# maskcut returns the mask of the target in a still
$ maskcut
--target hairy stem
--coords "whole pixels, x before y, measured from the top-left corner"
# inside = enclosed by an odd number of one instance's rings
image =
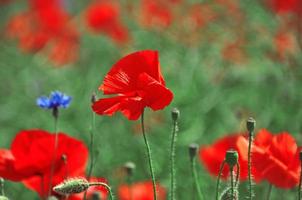
[[[299,162],[301,162],[300,167],[301,165],[300,169],[301,167],[300,176],[300,177],[298,189],[298,200],[301,200],[301,194],[302,180],[302,161]]]
[[[172,133],[171,144],[171,152],[170,159],[171,167],[170,172],[171,180],[170,184],[171,190],[171,200],[175,200],[176,182],[175,178],[176,174],[175,167],[175,146],[177,138],[177,130],[178,132],[177,122],[178,121],[174,120]]]
[[[88,182],[90,179],[92,174],[94,163],[95,165],[94,156],[94,137],[95,121],[95,114],[96,113],[92,112],[92,117],[90,131],[90,143],[89,147],[90,155],[90,163],[88,173],[88,177],[87,175]],[[84,194],[83,199],[86,200],[87,196],[87,191],[85,191]]]
[[[201,191],[198,179],[196,168],[196,160],[197,159],[193,158],[189,160],[191,160],[191,167],[192,175],[194,182],[195,187],[198,195],[198,199],[201,200],[203,200],[204,199]]]
[[[218,176],[216,186],[216,198],[214,199],[218,200],[219,192],[219,188],[220,180],[222,173],[222,171],[226,162],[225,160],[224,160],[221,165],[220,167]]]
[[[253,134],[251,131],[249,134],[248,154],[248,179],[249,195],[249,200],[252,200],[253,193],[252,192],[252,182],[251,167],[251,149],[253,140],[252,136],[253,138]]]
[[[49,181],[48,196],[50,196],[51,195],[52,187],[53,173],[54,175],[55,163],[56,157],[58,145],[58,130],[57,132],[58,126],[58,118],[56,115],[54,118],[54,127],[55,135],[54,148],[54,152],[51,164],[50,178]]]
[[[148,140],[147,139],[145,131],[144,122],[144,109],[141,116],[141,124],[144,140],[146,147],[147,151],[147,155],[149,163],[149,165],[151,176],[153,187],[153,192],[154,200],[157,200],[156,188],[156,184],[154,172],[152,158],[151,151]]]
[[[230,167],[230,171],[231,183],[231,196],[232,200],[234,200],[234,179],[233,181],[234,177],[233,172],[234,172],[233,167]]]
[[[108,192],[109,192],[110,200],[114,200],[114,197],[110,186],[105,183],[99,182],[91,182],[90,184],[89,182],[89,186],[101,186],[105,187]]]

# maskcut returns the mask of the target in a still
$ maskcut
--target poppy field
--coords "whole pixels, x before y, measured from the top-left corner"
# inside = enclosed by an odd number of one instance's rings
[[[83,1],[61,0],[0,0],[0,200],[40,199],[45,200],[223,200],[301,200],[302,135],[302,3],[298,0],[254,0],[250,1],[232,0],[99,0]]]

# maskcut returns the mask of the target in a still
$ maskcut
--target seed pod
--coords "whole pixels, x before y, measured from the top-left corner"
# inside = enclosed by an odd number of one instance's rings
[[[171,116],[173,121],[177,121],[180,115],[180,111],[176,108],[173,108],[171,112]]]
[[[71,179],[67,179],[63,182],[53,188],[54,191],[60,194],[65,195],[71,194],[80,193],[87,190],[89,187],[89,183],[86,179],[82,178],[69,178]]]

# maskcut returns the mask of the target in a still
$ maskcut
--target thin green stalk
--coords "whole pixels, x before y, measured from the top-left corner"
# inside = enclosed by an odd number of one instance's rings
[[[191,160],[191,167],[192,175],[194,182],[195,186],[198,196],[199,200],[203,200],[204,199],[201,191],[198,179],[196,168],[196,160],[197,159],[193,158],[189,160]]]
[[[238,187],[240,174],[240,167],[239,163],[236,164],[237,168],[237,172],[236,177],[235,187]]]
[[[1,188],[0,192],[1,191],[0,195],[5,196],[4,189],[4,180],[1,176],[0,178],[0,190]]]
[[[95,120],[95,114],[96,113],[92,112],[92,117],[90,131],[90,144],[89,148],[90,152],[90,164],[88,172],[88,176],[87,177],[88,181],[90,180],[93,169],[94,163],[95,165],[94,156],[94,136]],[[87,192],[86,190],[84,193],[84,195],[83,199],[86,200]]]
[[[231,183],[231,198],[234,200],[234,179],[233,181],[234,177],[233,172],[234,172],[233,167],[230,167],[230,171]]]
[[[301,171],[300,172],[300,177],[298,191],[298,200],[301,200],[301,194],[302,180],[302,162],[300,161],[301,162],[300,167]]]
[[[272,184],[269,184],[268,193],[267,192],[266,200],[269,200],[271,195],[272,188]]]
[[[216,198],[214,199],[218,200],[219,192],[219,188],[220,180],[222,172],[223,169],[226,162],[225,160],[224,160],[221,165],[220,167],[218,176],[216,186]]]
[[[151,151],[148,140],[147,139],[145,132],[144,121],[144,109],[141,116],[141,124],[144,140],[146,147],[148,160],[149,162],[149,166],[152,180],[153,188],[153,192],[154,200],[157,200],[156,188],[156,184],[154,172],[152,158]]]
[[[58,130],[57,132],[58,126],[58,118],[55,114],[54,117],[55,115],[54,120],[54,129],[55,135],[54,148],[54,152],[51,164],[50,178],[49,181],[48,196],[50,196],[51,195],[52,187],[53,173],[54,175],[55,163],[56,157],[58,145]]]
[[[252,139],[253,141],[252,135],[253,135],[251,131],[249,134],[248,154],[248,179],[249,195],[249,199],[252,200],[252,182],[251,167],[251,153]]]
[[[109,193],[110,199],[110,200],[114,200],[114,197],[110,186],[105,183],[97,182],[92,182],[88,184],[90,185],[88,186],[102,186],[106,188]]]
[[[175,146],[177,138],[177,128],[178,130],[177,124],[177,120],[173,120],[173,126],[171,142],[171,153],[170,157],[171,169],[170,168],[171,183],[170,181],[171,192],[170,196],[171,200],[175,200],[176,182],[175,178],[176,174],[175,167]]]

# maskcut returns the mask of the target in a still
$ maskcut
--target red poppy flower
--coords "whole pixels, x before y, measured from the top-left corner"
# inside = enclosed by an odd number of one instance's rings
[[[40,0],[30,0],[31,8],[30,10],[15,16],[9,21],[6,32],[10,38],[18,40],[20,48],[26,52],[35,52],[43,49],[47,49],[44,52],[48,53],[50,60],[56,64],[60,65],[72,62],[77,58],[76,50],[79,44],[79,35],[75,27],[70,21],[70,16],[64,9],[61,4],[53,0],[48,1]]]
[[[116,94],[118,96],[102,99],[100,99],[95,103],[92,106],[93,111],[101,115],[112,115],[118,111],[122,112],[129,120],[137,120],[142,113],[145,107],[149,107],[153,110],[159,110],[170,104],[173,98],[173,94],[169,89],[165,87],[165,83],[161,73],[160,68],[157,51],[147,50],[135,52],[119,60],[112,68],[106,76],[102,84],[99,88],[106,95]]]
[[[53,156],[54,152],[53,146],[54,148],[55,135],[42,130],[28,130],[26,131],[22,131],[18,133],[11,146],[11,151],[7,150],[0,150],[0,176],[6,179],[17,181],[22,181],[29,188],[39,193],[43,198],[48,194],[51,166],[54,158],[54,171],[51,186],[55,185],[63,181],[68,176],[74,177],[75,176],[84,176],[88,153],[87,147],[80,141],[73,138],[62,133],[58,134],[58,145],[56,157]],[[62,158],[63,154],[67,159],[66,164]],[[44,188],[40,188],[42,184]]]
[[[253,151],[252,157],[254,162],[254,167],[260,172],[262,177],[267,180],[272,184],[277,187],[284,188],[286,189],[295,187],[299,183],[300,165],[299,155],[300,149],[297,145],[295,140],[289,133],[285,132],[273,136],[267,130],[261,130],[257,135],[255,141],[255,147]]]
[[[241,134],[236,134],[232,135],[229,135],[217,140],[213,145],[209,146],[205,146],[201,147],[200,152],[200,158],[203,163],[211,174],[218,177],[219,170],[222,163],[225,158],[225,154],[227,150],[232,149],[236,150],[240,156],[238,161],[240,166],[240,179],[243,180],[247,179],[248,169],[247,162],[248,164],[248,156],[247,158],[248,150],[248,144],[246,138]],[[229,168],[226,164],[222,172],[222,178],[227,178],[229,174]],[[253,168],[252,173],[254,177],[257,181],[261,179],[258,174]]]
[[[268,0],[268,3],[273,10],[274,11],[277,13],[281,14],[290,12],[294,12],[296,10],[299,3],[299,0]]]
[[[150,181],[147,181],[143,182],[138,182],[131,185],[132,186],[126,185],[121,185],[118,189],[118,196],[120,200],[129,200],[133,199],[138,200],[153,200],[153,191],[152,182]],[[157,185],[157,196],[159,200],[165,200],[166,198],[166,192],[165,188],[158,184]]]
[[[107,35],[112,38],[115,42],[122,43],[127,42],[129,38],[128,34],[128,30],[126,28],[122,23],[120,17],[120,12],[119,7],[116,3],[110,2],[100,2],[92,4],[88,7],[86,13],[86,17],[85,19],[87,24],[92,31],[99,33],[103,33]]]
[[[101,186],[93,186],[88,188],[86,196],[87,194],[87,199],[93,199],[92,197],[95,195],[101,197],[98,199],[107,199],[108,193],[107,189]],[[68,200],[82,200],[83,198],[84,192],[82,193],[69,196]],[[97,182],[108,183],[108,181],[104,178],[98,178],[92,177],[89,182]]]

